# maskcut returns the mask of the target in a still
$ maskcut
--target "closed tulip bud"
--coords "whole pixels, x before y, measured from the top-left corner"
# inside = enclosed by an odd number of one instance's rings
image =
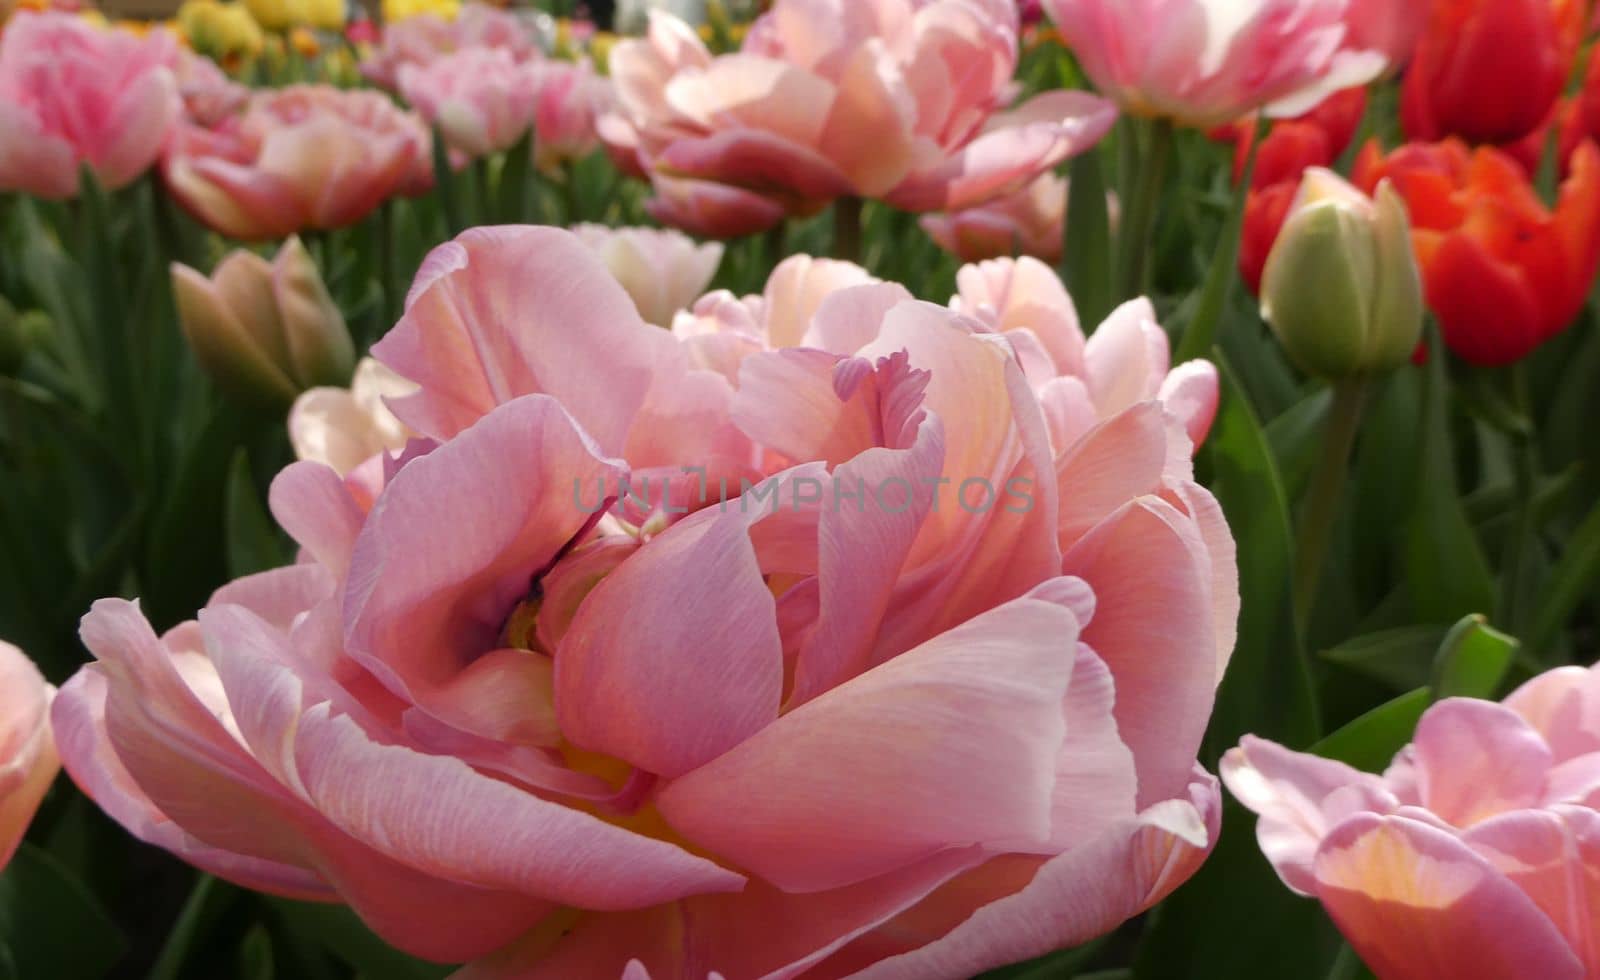
[[[1409,242],[1409,222],[1403,201],[1388,183],[1379,186],[1375,202],[1329,170],[1308,169],[1278,239],[1267,258],[1262,285],[1262,313],[1292,361],[1307,373],[1333,380],[1382,372],[1403,364],[1413,352],[1421,335],[1423,304],[1419,271]]]
[[[346,383],[354,366],[354,347],[344,320],[328,292],[312,259],[296,236],[289,239],[271,263],[250,251],[236,250],[222,261],[209,279],[189,267],[174,263],[172,275],[180,320],[187,338],[203,368],[226,392],[242,400],[270,407],[285,407],[302,391],[315,386]]]

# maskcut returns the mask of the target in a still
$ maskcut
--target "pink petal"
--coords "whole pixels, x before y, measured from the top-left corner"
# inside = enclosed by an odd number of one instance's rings
[[[819,150],[840,168],[852,184],[855,195],[865,198],[879,198],[900,183],[912,166],[914,147],[911,130],[915,120],[915,102],[904,80],[880,38],[870,38],[853,53],[839,78],[838,91],[825,127],[818,137]]]
[[[1040,865],[1023,887],[982,907],[947,932],[918,949],[885,959],[851,975],[854,980],[926,980],[931,977],[962,977],[1083,943],[1104,933],[1166,897],[1198,869],[1216,840],[1222,811],[1215,778],[1197,771],[1183,796],[1157,804]]]
[[[1516,887],[1529,896],[1565,936],[1568,944],[1585,964],[1586,976],[1600,972],[1600,863],[1600,816],[1588,808],[1560,807],[1553,810],[1526,810],[1503,814],[1476,825],[1462,835],[1463,842],[1505,875]]]
[[[1203,443],[1215,418],[1219,401],[1219,382],[1216,367],[1208,361],[1196,360],[1175,367],[1169,372],[1159,388],[1158,397],[1166,408],[1181,421],[1191,442],[1197,447]]]
[[[1315,893],[1314,859],[1322,839],[1343,819],[1360,812],[1388,813],[1399,805],[1379,778],[1338,762],[1291,751],[1266,740],[1246,735],[1239,746],[1226,753],[1219,768],[1224,783],[1239,801],[1259,815],[1256,832],[1261,849],[1289,888],[1307,896]]]
[[[749,530],[772,512],[742,497],[731,504],[709,508],[674,525],[604,579],[580,606],[556,656],[557,708],[563,734],[576,745],[625,760],[648,772],[674,778],[724,753],[776,719],[782,692],[783,664],[772,593],[766,587]]]
[[[31,660],[15,647],[0,640],[0,869],[8,862],[20,842],[59,769],[56,745],[51,732],[51,701],[55,691],[45,680]]]
[[[194,837],[160,811],[139,786],[122,763],[107,734],[105,716],[107,685],[104,673],[92,665],[79,671],[58,696],[52,713],[56,736],[64,765],[77,786],[103,810],[138,839],[161,848],[202,869],[247,888],[297,899],[327,901],[336,899],[336,893],[315,871],[296,865],[265,860],[211,846]]]
[[[418,274],[401,321],[372,349],[379,360],[422,387],[421,393],[392,403],[396,414],[418,431],[441,440],[456,434],[500,404],[527,393],[551,394],[606,452],[618,452],[659,366],[677,354],[675,343],[663,331],[643,324],[631,299],[591,251],[567,231],[549,228],[505,226],[472,229],[431,253]]]
[[[1512,710],[1496,703],[1453,697],[1436,704],[1425,713],[1418,724],[1412,747],[1422,805],[1448,822],[1463,827],[1503,811],[1537,805],[1542,802],[1553,755],[1541,736]]]
[[[1060,90],[1042,93],[1009,114],[994,117],[987,131],[961,149],[930,168],[912,174],[885,198],[897,207],[912,211],[959,210],[978,205],[1003,194],[1019,190],[1049,168],[1094,146],[1114,125],[1117,113],[1109,102],[1083,91]]]
[[[1155,398],[1168,371],[1169,349],[1166,334],[1156,321],[1154,310],[1148,300],[1140,299],[1126,303],[1114,311],[1089,339],[1085,348],[1085,366],[1091,394],[1101,416],[1106,417],[1141,401]]]
[[[1467,977],[1552,980],[1584,977],[1584,969],[1553,924],[1520,889],[1454,836],[1427,824],[1397,816],[1360,815],[1344,822],[1325,839],[1315,861],[1317,894],[1345,937],[1377,975],[1445,980]]]
[[[1503,701],[1504,705],[1519,714],[1544,736],[1558,761],[1600,751],[1600,671],[1578,667],[1563,667],[1541,673],[1520,687]]]
[[[1061,704],[1070,680],[1077,621],[1068,608],[1026,597],[999,607],[798,707],[727,753],[668,785],[657,800],[663,816],[684,835],[787,891],[818,891],[850,884],[920,861],[948,847],[979,843],[999,848],[1036,846],[1048,837],[1056,761],[1065,733]]]
[[[1168,503],[1152,496],[1130,501],[1078,541],[1063,558],[1063,573],[1083,578],[1093,588],[1097,604],[1094,618],[1084,631],[1083,639],[1110,667],[1117,685],[1116,719],[1123,741],[1131,748],[1139,766],[1139,806],[1146,807],[1182,792],[1211,711],[1217,676],[1210,556],[1193,521]]]
[[[348,653],[395,692],[454,726],[493,738],[505,737],[505,723],[479,699],[489,685],[461,677],[479,655],[499,647],[502,628],[517,603],[527,597],[535,577],[599,515],[588,495],[597,487],[611,495],[626,472],[618,462],[606,460],[556,401],[544,395],[530,395],[505,403],[453,440],[402,468],[376,503],[355,544],[344,605]],[[533,658],[499,658],[486,666],[523,691],[534,685],[542,668]]]
[[[340,476],[333,469],[319,463],[297,462],[287,467],[274,479],[269,492],[269,501],[273,515],[285,531],[336,578],[342,579],[349,566],[350,559],[366,515],[351,496]]]

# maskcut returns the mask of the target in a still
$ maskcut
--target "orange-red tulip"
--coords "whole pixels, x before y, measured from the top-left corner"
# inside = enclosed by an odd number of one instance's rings
[[[1507,154],[1487,146],[1473,151],[1457,140],[1407,145],[1384,157],[1374,143],[1364,148],[1355,168],[1355,183],[1368,191],[1388,176],[1409,205],[1413,226],[1412,242],[1423,274],[1428,304],[1438,318],[1447,345],[1467,361],[1490,366],[1515,362],[1570,325],[1586,302],[1600,256],[1600,150],[1590,141],[1579,146],[1553,212],[1540,201],[1522,167]]]
[[[1267,256],[1280,231],[1305,171],[1310,167],[1330,167],[1350,144],[1365,112],[1367,101],[1364,88],[1353,88],[1337,93],[1300,117],[1275,123],[1259,148],[1247,200],[1239,254],[1240,274],[1253,293],[1258,291]],[[1242,180],[1256,126],[1254,118],[1247,118],[1212,135],[1235,142],[1234,180]]]
[[[1584,0],[1437,0],[1406,78],[1402,102],[1402,118],[1407,133],[1412,139],[1435,140],[1456,135],[1471,142],[1508,143],[1519,139],[1541,126],[1565,85],[1584,27]]]

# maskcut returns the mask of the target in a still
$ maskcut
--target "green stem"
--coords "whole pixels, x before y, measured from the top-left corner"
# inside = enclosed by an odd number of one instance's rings
[[[474,191],[476,195],[476,206],[475,225],[484,225],[494,223],[493,189],[489,157],[480,157],[469,165],[474,175]]]
[[[395,254],[394,203],[392,199],[384,202],[378,210],[378,228],[379,240],[377,244],[380,282],[382,293],[380,334],[393,325],[397,314],[400,292]]]
[[[1364,379],[1351,379],[1337,383],[1322,443],[1322,449],[1301,514],[1293,582],[1295,611],[1303,634],[1310,621],[1348,472],[1350,458],[1362,416],[1367,391]]]
[[[764,257],[769,268],[774,267],[787,256],[787,221],[781,221],[766,232],[763,238]]]
[[[453,239],[465,229],[466,225],[456,193],[455,175],[450,165],[448,149],[439,130],[435,128],[432,133],[432,150],[435,187],[445,221],[445,239]]]
[[[1245,212],[1256,166],[1259,149],[1267,134],[1268,124],[1263,119],[1258,125],[1247,155],[1245,168],[1236,188],[1230,212],[1224,226],[1193,317],[1184,329],[1180,338],[1174,364],[1209,356],[1212,352],[1228,301],[1238,279],[1237,264]]]
[[[146,980],[175,980],[183,974],[185,967],[212,927],[244,895],[238,889],[209,875],[201,874],[189,895],[155,965],[150,970]]]
[[[1537,527],[1536,510],[1537,448],[1531,433],[1518,432],[1511,435],[1516,506],[1513,528],[1505,546],[1503,586],[1499,598],[1496,619],[1500,627],[1520,636],[1530,604],[1523,601],[1524,573],[1530,563]],[[1526,362],[1520,362],[1507,369],[1513,406],[1518,413],[1531,419]]]
[[[842,197],[834,202],[834,231],[833,254],[834,258],[859,264],[861,257],[861,241],[863,200],[855,197]]]
[[[1158,119],[1148,123],[1148,141],[1129,178],[1133,185],[1119,235],[1120,272],[1119,299],[1130,299],[1144,293],[1157,210],[1157,201],[1164,187],[1174,148],[1174,126],[1170,120]]]

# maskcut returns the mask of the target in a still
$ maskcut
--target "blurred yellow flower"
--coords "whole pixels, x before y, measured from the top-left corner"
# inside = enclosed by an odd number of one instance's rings
[[[272,31],[286,32],[295,27],[311,27],[336,31],[344,26],[346,13],[344,0],[244,0],[250,13],[262,27]]]
[[[383,14],[385,23],[391,23],[424,14],[430,14],[445,20],[453,20],[459,14],[460,0],[383,0]]]
[[[261,27],[246,9],[238,3],[223,3],[216,0],[186,0],[178,10],[177,23],[179,32],[193,49],[221,62],[229,59],[254,58],[261,53],[265,41]]]
[[[619,39],[616,34],[609,32],[597,32],[591,39],[589,47],[589,54],[597,72],[603,75],[609,74],[609,55]]]

